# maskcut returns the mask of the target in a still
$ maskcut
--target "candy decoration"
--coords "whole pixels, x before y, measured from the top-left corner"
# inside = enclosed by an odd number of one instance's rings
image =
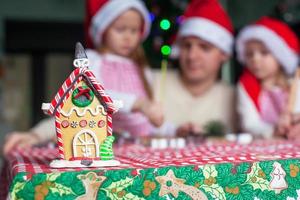
[[[101,160],[112,160],[114,157],[112,149],[112,145],[115,138],[113,137],[115,136],[108,136],[105,140],[100,146],[100,154]]]
[[[73,63],[76,68],[65,81],[51,102],[52,103],[43,103],[42,109],[45,113],[55,117],[55,122],[57,137],[57,141],[60,159],[54,160],[50,163],[50,166],[55,168],[70,167],[82,167],[87,165],[72,159],[75,158],[82,160],[86,157],[93,159],[92,166],[116,166],[120,164],[120,162],[116,160],[109,160],[108,157],[113,157],[112,148],[112,142],[114,138],[108,139],[104,144],[104,151],[107,151],[106,160],[100,160],[100,145],[106,138],[112,135],[112,115],[119,109],[105,92],[103,87],[98,83],[93,73],[88,68],[89,63],[83,47],[78,43],[76,46],[76,51],[75,59]],[[77,139],[82,142],[89,141],[85,146],[77,146]],[[95,132],[99,131],[98,122],[100,126],[105,126],[105,129],[101,129],[101,134],[96,134]],[[94,133],[91,135],[85,134],[84,138],[78,136],[83,133]],[[97,101],[93,101],[96,96]],[[71,129],[66,129],[67,127],[71,127]],[[63,135],[68,135],[67,137],[63,137]],[[104,122],[99,123],[102,119]],[[80,156],[77,156],[78,152]]]
[[[93,102],[94,94],[93,92],[89,87],[85,86],[81,86],[77,88],[73,91],[72,98],[72,100],[73,104],[79,107],[85,107],[91,104],[92,100]]]
[[[79,123],[80,127],[83,128],[87,125],[87,121],[85,120],[81,120]]]
[[[67,120],[63,120],[61,124],[63,128],[67,128],[69,126],[69,122]]]
[[[60,112],[64,104],[63,100],[64,98],[68,98],[68,90],[74,84],[78,83],[82,80],[82,76],[91,81],[91,85],[95,90],[95,91],[101,95],[101,100],[104,102],[102,102],[108,110],[110,114],[117,112],[117,110],[114,105],[110,97],[105,93],[104,89],[97,81],[94,74],[86,68],[76,68],[71,74],[68,79],[67,78],[53,100],[51,101],[50,108],[43,111],[49,115],[55,115],[56,112]],[[67,94],[66,96],[63,95]],[[78,79],[76,78],[79,77]]]
[[[94,128],[96,126],[96,122],[92,120],[92,121],[89,122],[89,127]]]
[[[86,88],[86,89],[83,87],[78,87],[78,93],[73,97],[76,98],[77,98],[81,96],[82,95],[83,95],[89,100],[93,99],[92,98],[92,96],[88,93],[91,91],[90,88]]]
[[[98,123],[98,127],[101,128],[105,126],[105,121],[104,120],[100,120]]]
[[[78,124],[78,122],[74,121],[72,121],[70,126],[73,128],[77,128]]]

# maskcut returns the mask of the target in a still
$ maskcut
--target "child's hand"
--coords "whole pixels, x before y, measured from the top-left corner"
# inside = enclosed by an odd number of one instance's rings
[[[202,128],[195,124],[190,122],[186,123],[180,126],[179,127],[176,131],[176,135],[182,137],[184,137],[192,135],[199,135],[203,132]]]
[[[4,155],[8,155],[9,152],[13,149],[17,147],[19,148],[23,148],[30,147],[34,145],[39,143],[40,140],[39,139],[37,135],[31,132],[11,132],[6,138],[3,150]]]
[[[292,124],[299,124],[300,122],[300,114],[293,114],[292,117]]]
[[[280,116],[275,133],[277,135],[283,136],[286,135],[289,131],[292,125],[292,120],[293,122],[292,116],[288,113],[284,113]]]
[[[300,134],[300,114],[293,114],[291,118],[292,124],[288,132],[287,133],[287,138],[293,140],[300,140],[299,136]]]
[[[163,124],[164,118],[164,117],[161,104],[160,104],[156,102],[150,102],[146,104],[145,104],[142,111],[153,125],[157,127],[161,126]]]
[[[299,136],[300,130],[300,123],[293,125],[290,129],[287,134],[287,138],[291,140],[298,140],[298,141],[300,140]]]
[[[143,113],[149,120],[153,125],[158,127],[162,125],[163,123],[164,118],[163,115],[163,111],[162,107],[160,103],[151,101],[147,99],[140,99],[134,104],[133,109],[133,111],[139,111]]]
[[[176,131],[176,135],[180,137],[185,137],[190,135],[190,123],[186,123],[178,127]]]

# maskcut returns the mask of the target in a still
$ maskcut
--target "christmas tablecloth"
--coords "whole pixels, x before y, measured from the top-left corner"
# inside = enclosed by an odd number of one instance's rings
[[[122,162],[121,166],[104,168],[51,169],[48,165],[49,161],[57,157],[57,149],[45,148],[35,148],[13,152],[6,163],[7,173],[2,172],[1,188],[10,185],[8,196],[12,199],[128,199],[259,199],[300,199],[300,175],[299,171],[300,143],[284,141],[258,141],[248,145],[241,145],[230,143],[220,143],[196,145],[189,145],[185,148],[179,150],[171,149],[157,150],[137,145],[128,145],[115,148],[116,159]],[[4,184],[6,178],[9,184]]]

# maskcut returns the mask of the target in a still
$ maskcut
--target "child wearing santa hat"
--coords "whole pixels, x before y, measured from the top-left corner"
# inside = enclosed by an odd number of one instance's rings
[[[234,115],[234,92],[231,86],[223,82],[218,80],[218,75],[222,66],[230,57],[232,52],[233,38],[233,27],[230,19],[228,15],[217,0],[193,0],[188,6],[183,16],[184,20],[179,28],[176,41],[176,52],[178,52],[180,68],[179,72],[173,71],[169,72],[164,84],[164,91],[163,106],[165,113],[165,119],[173,123],[178,127],[177,134],[182,135],[186,135],[192,133],[200,133],[207,124],[213,121],[221,122],[225,127],[227,131],[233,131]],[[158,75],[157,82],[161,81],[160,74]]]
[[[86,52],[90,60],[91,69],[97,78],[114,99],[119,99],[123,101],[124,107],[121,111],[114,116],[114,131],[126,131],[136,136],[141,135],[148,135],[153,129],[151,123],[155,125],[161,125],[162,121],[162,116],[159,105],[151,101],[152,95],[148,80],[146,77],[147,69],[146,59],[141,44],[144,39],[148,36],[151,24],[150,19],[150,15],[143,3],[139,0],[87,0],[87,16],[86,20],[87,44],[95,49]]]
[[[153,102],[150,87],[146,79],[147,63],[141,45],[142,41],[147,37],[150,30],[150,15],[141,0],[87,0],[86,9],[87,7],[86,27],[87,43],[89,47],[94,48],[94,50],[88,50],[87,54],[90,61],[90,67],[96,77],[113,99],[122,100],[124,106],[118,113],[114,115],[114,131],[125,131],[135,136],[140,136],[149,135],[155,129],[154,126],[159,126],[162,122],[162,113],[159,104]],[[45,141],[53,137],[55,132],[53,118],[40,123],[30,130],[31,134],[14,133],[9,136],[4,147],[4,152],[6,153],[17,144],[20,146],[28,146]]]
[[[295,72],[298,64],[298,57],[300,48],[297,37],[289,27],[284,23],[278,20],[268,17],[261,17],[256,23],[249,25],[242,29],[237,38],[236,45],[237,53],[239,61],[245,65],[244,71],[239,81],[237,89],[238,93],[238,110],[241,121],[241,127],[243,131],[252,133],[257,137],[268,138],[272,136],[276,128],[286,121],[287,109],[289,90],[288,78]]]

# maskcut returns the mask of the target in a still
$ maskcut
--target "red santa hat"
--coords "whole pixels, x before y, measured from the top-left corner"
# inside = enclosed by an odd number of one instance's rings
[[[249,98],[248,100],[250,100],[254,105],[257,111],[260,111],[259,100],[260,93],[261,91],[261,87],[258,80],[257,79],[247,68],[245,68],[239,80],[239,84],[241,84],[244,93],[246,93]]]
[[[300,51],[299,42],[297,37],[293,31],[284,23],[278,20],[267,17],[263,17],[255,23],[244,28],[240,33],[237,38],[236,45],[239,62],[245,63],[245,45],[248,40],[255,39],[261,41],[269,50],[282,66],[284,70],[287,74],[293,74],[298,64],[298,56]]]
[[[86,3],[86,18],[85,25],[87,41],[87,47],[96,47],[100,45],[102,41],[103,34],[112,22],[119,16],[126,11],[130,9],[134,9],[138,11],[142,16],[144,20],[144,26],[142,32],[142,38],[145,39],[148,35],[150,30],[151,24],[149,12],[141,0],[87,0]]]
[[[184,19],[183,23],[180,27],[178,34],[178,38],[189,36],[195,36],[200,38],[214,45],[219,48],[227,54],[231,56],[233,41],[233,34],[234,30],[230,19],[228,15],[221,6],[217,0],[193,0],[188,6],[184,14]]]

